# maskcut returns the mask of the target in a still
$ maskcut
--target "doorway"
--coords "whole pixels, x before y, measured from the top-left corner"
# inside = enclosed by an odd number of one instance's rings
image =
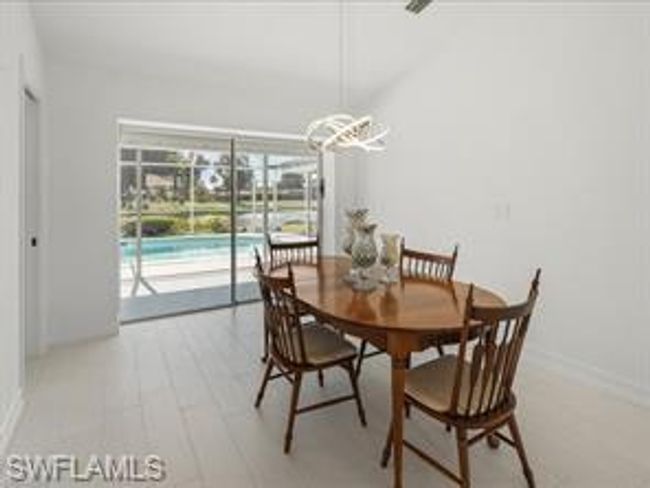
[[[319,156],[309,152],[301,137],[229,131],[127,121],[121,121],[119,126],[118,163],[119,170],[120,288],[121,299],[120,318],[122,323],[233,305],[258,299],[258,288],[253,275],[254,249],[265,251],[267,233],[275,240],[293,240],[314,238],[321,232],[321,161]]]
[[[23,337],[24,357],[28,359],[41,353],[42,345],[41,317],[40,268],[41,261],[39,249],[40,241],[40,194],[39,107],[37,99],[29,90],[25,89],[23,93],[22,102],[23,121],[22,125],[23,183],[23,208],[22,219],[23,229],[21,242],[23,287]]]

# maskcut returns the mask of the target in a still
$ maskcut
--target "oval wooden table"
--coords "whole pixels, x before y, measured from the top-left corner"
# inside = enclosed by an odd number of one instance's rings
[[[381,284],[374,290],[369,292],[354,291],[343,279],[350,267],[350,260],[342,257],[321,257],[317,264],[293,265],[298,298],[307,309],[312,308],[328,318],[329,323],[344,332],[367,340],[374,345],[386,351],[391,357],[391,371],[392,407],[394,430],[394,488],[402,488],[403,454],[403,409],[406,367],[411,353],[423,350],[442,337],[452,339],[458,336],[463,323],[465,303],[469,286],[459,282],[444,284],[421,279],[405,278],[395,284],[388,286]],[[498,295],[475,286],[474,303],[485,306],[504,306],[504,302]],[[287,272],[280,269],[273,273]]]

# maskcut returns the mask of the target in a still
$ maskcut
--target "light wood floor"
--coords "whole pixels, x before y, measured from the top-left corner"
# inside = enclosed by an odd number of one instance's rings
[[[391,471],[379,468],[379,457],[388,422],[388,365],[384,357],[369,359],[360,383],[369,421],[368,429],[361,428],[352,402],[298,417],[292,455],[282,454],[283,433],[288,410],[289,390],[285,381],[272,382],[259,412],[252,405],[262,370],[259,358],[261,321],[259,304],[236,309],[197,314],[122,327],[119,337],[56,350],[31,365],[24,412],[9,452],[76,454],[83,458],[91,454],[159,454],[167,461],[168,477],[165,483],[154,486],[242,488],[390,487]],[[539,487],[630,488],[650,487],[650,411],[527,365],[519,376],[520,423]],[[525,487],[515,454],[505,446],[495,453],[481,443],[471,453],[473,487]],[[456,462],[453,438],[441,426],[416,414],[407,423],[407,435],[443,459]],[[406,487],[448,487],[453,485],[410,453],[406,453]],[[340,393],[350,385],[342,373],[334,372],[326,376],[326,387],[320,390],[314,377],[306,379],[304,400]]]

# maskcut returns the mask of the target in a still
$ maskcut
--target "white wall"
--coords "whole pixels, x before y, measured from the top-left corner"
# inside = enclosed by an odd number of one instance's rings
[[[2,224],[0,235],[0,453],[5,446],[21,405],[22,362],[20,270],[20,235],[22,228],[20,215],[21,157],[20,135],[21,125],[21,90],[25,83],[39,96],[41,92],[42,82],[40,67],[40,51],[34,32],[30,12],[24,3],[2,3],[0,5],[0,162],[2,169],[0,177],[0,220]]]
[[[48,320],[49,342],[54,344],[115,333],[117,329],[118,297],[116,122],[121,117],[176,123],[300,134],[310,120],[331,109],[337,90],[267,76],[236,78],[236,73],[222,73],[212,81],[195,79],[190,73],[183,79],[161,78],[128,70],[114,71],[57,60],[48,59],[47,67],[51,153],[47,193],[49,230],[47,255],[49,282]],[[331,226],[333,218],[331,209],[325,216]],[[328,189],[329,199],[334,199],[333,186]]]
[[[403,232],[410,246],[448,251],[455,242],[460,243],[459,278],[494,288],[512,300],[523,298],[535,267],[543,267],[540,307],[529,340],[528,356],[612,388],[646,402],[650,402],[650,341],[648,287],[648,211],[650,192],[648,184],[649,126],[650,17],[639,8],[633,12],[602,5],[597,13],[585,5],[559,13],[557,7],[485,7],[486,15],[471,14],[461,7],[452,12],[441,8],[431,29],[430,54],[422,64],[371,106],[373,114],[393,128],[386,153],[365,157],[356,186],[360,201],[369,206],[381,227]]]

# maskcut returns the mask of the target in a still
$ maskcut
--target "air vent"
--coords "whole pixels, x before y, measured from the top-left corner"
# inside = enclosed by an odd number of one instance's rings
[[[411,0],[406,7],[406,10],[416,14],[418,14],[424,10],[428,5],[432,3],[432,0]]]

